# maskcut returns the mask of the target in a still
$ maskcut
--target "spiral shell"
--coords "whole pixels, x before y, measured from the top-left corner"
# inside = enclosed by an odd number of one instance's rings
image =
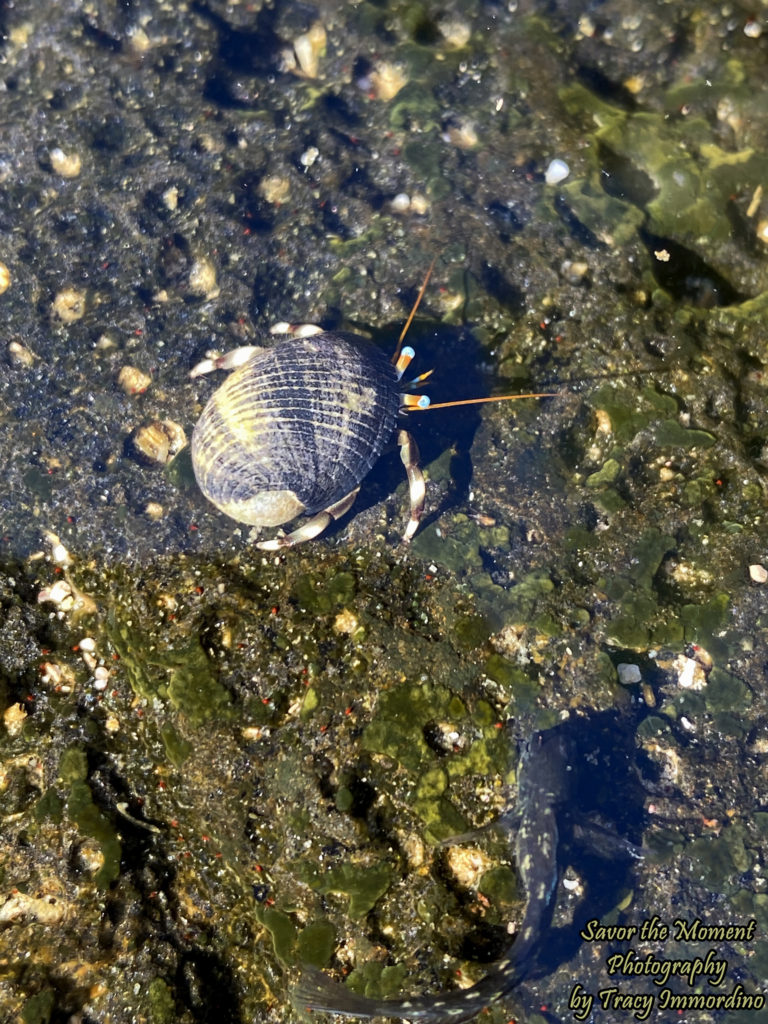
[[[367,341],[352,334],[325,332],[301,339],[284,337],[272,349],[260,350],[229,375],[207,404],[192,434],[191,451],[194,472],[202,493],[220,510],[237,521],[256,526],[279,526],[303,513],[312,514],[324,510],[355,490],[370,470],[396,429],[399,400],[398,375],[386,356]]]

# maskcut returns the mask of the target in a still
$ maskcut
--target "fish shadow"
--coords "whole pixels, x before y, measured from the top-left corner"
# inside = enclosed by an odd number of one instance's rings
[[[525,984],[547,977],[572,960],[584,944],[581,933],[590,921],[614,920],[616,908],[632,889],[635,869],[643,855],[642,837],[649,820],[645,807],[646,791],[638,765],[634,728],[619,711],[610,710],[574,716],[543,734],[550,738],[556,734],[559,742],[569,750],[568,794],[558,807],[558,878],[561,883],[565,870],[577,877],[581,895],[574,908],[572,897],[566,896],[560,883],[558,900],[553,902],[548,926],[544,926],[525,974]],[[570,917],[564,926],[557,923],[561,915]]]

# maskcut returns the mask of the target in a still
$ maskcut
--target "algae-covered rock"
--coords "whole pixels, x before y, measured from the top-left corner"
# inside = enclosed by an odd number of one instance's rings
[[[2,847],[7,853],[23,831],[34,853],[4,859],[3,883],[44,894],[55,884],[60,957],[70,958],[75,941],[91,985],[80,1004],[114,1008],[142,978],[141,1004],[150,1019],[165,1020],[174,1005],[181,1020],[192,1020],[219,991],[212,977],[247,962],[247,985],[236,992],[251,1014],[269,1013],[282,971],[305,960],[327,963],[342,921],[353,928],[374,913],[386,913],[395,927],[402,911],[402,858],[396,847],[425,850],[434,837],[463,831],[476,783],[501,785],[515,760],[494,708],[467,687],[479,676],[474,652],[488,640],[488,628],[465,595],[448,581],[425,581],[418,568],[387,552],[326,554],[296,552],[291,569],[259,558],[218,564],[169,558],[150,571],[82,564],[71,568],[71,586],[89,599],[87,661],[72,640],[83,632],[79,618],[58,617],[57,646],[46,653],[49,677],[69,679],[65,690],[37,684],[46,706],[13,741],[10,765],[27,750],[38,749],[39,770]],[[140,943],[151,957],[134,956],[122,981],[99,987],[102,959],[99,929],[82,931],[76,924],[106,902],[127,908],[110,941],[123,955]],[[21,977],[10,976],[12,996],[34,1016],[48,1007],[43,965],[35,988],[25,990]],[[422,875],[414,897],[430,925],[440,921],[450,894],[433,894],[431,878]],[[174,966],[184,961],[207,993],[200,1004],[176,987],[173,970],[152,970],[156,958]],[[107,689],[95,689],[94,665],[109,665]],[[338,922],[323,917],[321,896],[338,906]],[[27,927],[40,930],[47,903],[41,902]],[[309,575],[327,597],[318,603],[308,585]],[[309,708],[304,700],[310,678],[318,700]],[[369,668],[362,674],[347,669],[362,658]],[[354,605],[355,628],[339,607]],[[63,848],[66,870],[49,854]],[[405,818],[401,784],[411,793]],[[390,836],[390,846],[373,840],[374,833]]]

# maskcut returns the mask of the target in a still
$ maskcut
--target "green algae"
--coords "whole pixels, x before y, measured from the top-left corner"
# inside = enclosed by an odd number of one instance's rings
[[[310,923],[299,933],[296,944],[297,959],[299,963],[307,963],[318,967],[325,966],[331,958],[335,947],[337,934],[334,926],[329,920],[319,920]]]
[[[36,822],[41,822],[46,819],[51,821],[56,824],[60,824],[62,820],[65,806],[63,800],[52,786],[40,797],[35,806],[34,814]]]
[[[310,574],[304,574],[297,579],[293,587],[293,598],[302,609],[310,613],[328,615],[335,609],[343,607],[353,601],[356,589],[354,576],[349,572],[340,572],[325,581],[322,588],[318,587],[316,579]]]
[[[465,831],[468,823],[449,796],[449,781],[495,773],[507,774],[509,754],[495,714],[486,702],[479,701],[470,716],[463,703],[447,691],[437,688],[402,686],[382,696],[377,714],[364,733],[361,742],[363,748],[392,758],[409,771],[419,773],[412,795],[411,808],[422,821],[427,837],[440,840]],[[425,730],[430,721],[445,719],[456,722],[458,728],[470,723],[481,732],[463,752],[454,753],[444,765],[435,763],[434,756],[425,739]]]
[[[219,685],[210,668],[209,662],[197,638],[189,638],[188,642],[174,651],[174,657],[164,662],[169,674],[167,689],[167,696],[171,704],[195,726],[212,715],[221,716],[230,705],[230,698],[226,691]]]
[[[184,738],[171,723],[167,723],[160,728],[160,737],[164,746],[169,761],[176,767],[181,767],[186,759],[194,752],[194,746],[192,742]]]
[[[660,615],[658,599],[654,592],[654,579],[664,556],[675,547],[675,539],[650,528],[642,534],[634,546],[624,570],[604,582],[605,591],[617,604],[619,611],[612,618],[608,627],[608,639],[613,645],[637,650],[648,646]],[[669,623],[665,623],[663,628],[669,629]]]
[[[711,671],[707,680],[706,697],[707,708],[716,715],[723,712],[736,712],[743,713],[748,710],[752,702],[750,691],[744,682],[731,673],[716,666]]]
[[[634,595],[627,593],[621,601],[621,612],[613,618],[607,628],[607,641],[616,646],[641,651],[649,646],[652,633],[652,624],[658,613],[658,604],[655,598],[649,595]]]
[[[538,698],[539,688],[536,682],[522,669],[512,663],[501,654],[492,654],[485,661],[484,668],[485,674],[504,687],[515,707],[525,710],[533,708]]]
[[[483,893],[495,906],[513,905],[520,900],[521,896],[519,882],[517,874],[507,866],[501,865],[484,872],[478,884],[478,891]]]
[[[467,615],[459,618],[454,625],[453,631],[454,641],[459,649],[463,651],[471,651],[483,645],[492,633],[492,628],[487,618],[481,615]]]
[[[394,759],[411,771],[416,771],[431,762],[432,756],[423,734],[423,723],[443,713],[452,696],[448,690],[427,684],[399,687],[381,696],[378,716],[366,729],[361,740],[363,749],[386,755]]]
[[[50,988],[46,988],[25,1000],[21,1013],[22,1024],[48,1024],[56,1005],[56,996],[54,990]]]
[[[611,596],[618,596],[637,589],[651,592],[654,578],[665,555],[675,547],[675,539],[654,529],[649,529],[644,532],[633,546],[625,572],[606,583],[607,593]]]
[[[301,715],[305,719],[310,718],[315,710],[320,706],[320,696],[318,691],[315,687],[309,686],[306,691],[302,703]]]
[[[298,929],[292,917],[279,909],[272,907],[257,905],[253,911],[255,919],[265,928],[271,937],[273,952],[280,962],[286,965],[292,965],[295,961],[295,950],[298,934]]]
[[[533,570],[522,577],[510,591],[509,598],[511,609],[518,616],[521,621],[526,621],[532,618],[537,607],[551,595],[555,589],[555,585],[547,572],[543,570]]]
[[[625,245],[635,233],[661,253],[666,238],[689,248],[690,254],[681,248],[672,259],[673,263],[686,259],[692,268],[698,259],[702,271],[711,275],[711,285],[721,304],[766,290],[766,275],[756,260],[741,258],[736,275],[733,265],[733,226],[731,204],[733,194],[759,186],[764,155],[748,146],[736,151],[722,149],[712,138],[710,125],[701,117],[691,117],[674,124],[666,113],[645,110],[629,111],[597,99],[585,86],[578,84],[563,88],[559,95],[568,112],[598,125],[592,136],[590,170],[585,176],[566,182],[562,189],[575,215],[594,233]],[[663,287],[678,287],[675,269],[665,274],[665,262],[657,259],[649,265]]]
[[[451,533],[446,536],[440,535],[435,527],[428,527],[420,531],[413,540],[412,547],[418,556],[426,561],[433,560],[453,571],[470,568],[479,568],[483,565],[480,551],[481,533],[478,527],[464,514],[454,516]]]
[[[103,857],[103,864],[94,876],[94,882],[100,889],[106,889],[119,878],[122,847],[116,831],[94,803],[92,793],[87,781],[88,775],[88,765],[85,750],[76,744],[63,751],[59,764],[59,777],[65,789],[66,814],[77,826],[80,833],[97,841]],[[48,806],[56,810],[49,800]]]
[[[721,893],[730,893],[736,891],[738,877],[751,868],[754,858],[747,845],[748,831],[738,823],[733,823],[718,836],[695,839],[686,847],[686,854],[696,863],[696,880],[712,892]]]
[[[717,655],[727,656],[727,644],[723,639],[723,631],[727,624],[731,606],[731,598],[728,593],[720,592],[715,594],[703,604],[684,604],[680,610],[680,618],[685,630],[685,640],[699,643]]]
[[[621,471],[621,467],[619,461],[609,457],[598,471],[589,475],[585,481],[585,485],[590,488],[598,489],[612,484],[616,481]]]
[[[155,978],[150,982],[148,990],[150,1020],[151,1024],[172,1024],[176,1018],[176,1006],[173,991],[162,978]]]
[[[678,412],[678,404],[672,396],[664,394],[649,386],[643,387],[633,394],[631,403],[627,401],[626,396],[607,386],[602,386],[595,390],[590,397],[590,405],[594,408],[606,410],[610,418],[612,433],[616,440],[623,446],[631,442],[639,432],[658,420],[667,421]]]
[[[585,227],[597,237],[609,237],[618,245],[625,245],[635,238],[644,220],[642,212],[636,207],[604,192],[599,174],[588,178],[574,178],[562,184],[562,192],[574,214]]]
[[[349,863],[339,865],[325,871],[315,864],[305,861],[292,865],[296,876],[316,891],[325,895],[334,894],[346,897],[348,901],[347,915],[353,921],[362,919],[376,904],[379,899],[389,888],[394,878],[393,868],[386,864],[376,864],[368,866]]]
[[[120,658],[133,690],[139,697],[149,700],[157,697],[166,700],[194,726],[199,725],[212,716],[225,715],[230,706],[230,696],[218,682],[198,637],[191,635],[179,637],[176,642],[161,648],[145,644],[145,637],[133,624],[128,607],[114,605],[107,620],[110,639]],[[179,757],[182,753],[177,747],[175,754]]]
[[[708,448],[716,444],[716,439],[711,433],[682,426],[677,420],[664,420],[656,425],[654,432],[654,441],[660,447],[670,447],[679,450],[686,450],[696,448]]]
[[[382,965],[373,961],[369,961],[351,972],[347,981],[347,985],[352,991],[375,998],[395,998],[401,994],[407,979],[407,968],[403,965]]]
[[[425,771],[420,777],[416,788],[415,797],[416,803],[427,807],[436,802],[445,791],[448,783],[447,775],[442,768],[436,766]]]

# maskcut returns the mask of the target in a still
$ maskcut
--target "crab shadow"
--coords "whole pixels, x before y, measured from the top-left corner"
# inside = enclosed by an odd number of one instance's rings
[[[403,377],[403,391],[409,391],[408,382],[431,370],[429,379],[413,388],[414,393],[428,395],[434,404],[488,397],[492,392],[501,390],[484,364],[487,357],[470,328],[418,323],[409,331],[408,342],[417,354]],[[439,488],[431,485],[422,527],[436,520],[446,511],[467,501],[472,477],[471,447],[481,421],[480,406],[468,405],[450,409],[414,410],[399,416],[398,429],[408,430],[419,448],[419,464],[423,467],[434,463],[449,452],[447,465],[441,467]],[[363,482],[355,507],[356,512],[362,512],[388,499],[403,483],[405,475],[394,435],[391,444]],[[389,327],[373,338],[382,348],[393,347],[392,339],[397,337],[400,328]]]

